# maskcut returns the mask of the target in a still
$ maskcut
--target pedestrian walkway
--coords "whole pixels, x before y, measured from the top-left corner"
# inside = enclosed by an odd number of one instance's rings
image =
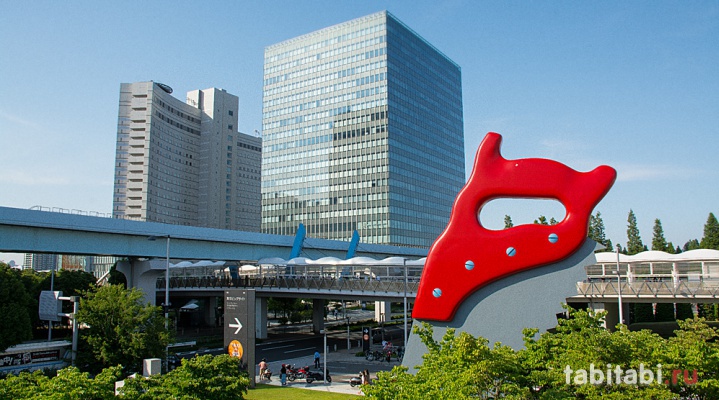
[[[327,353],[327,368],[332,379],[331,383],[316,381],[310,384],[303,379],[292,382],[287,381],[289,387],[339,393],[362,395],[361,388],[357,386],[353,388],[349,383],[350,378],[357,376],[361,370],[367,369],[370,373],[371,379],[375,380],[377,371],[388,371],[400,363],[396,361],[390,362],[368,361],[363,357],[356,357],[358,348],[350,350],[342,350]],[[281,360],[268,360],[269,367],[272,372],[272,377],[270,381],[265,380],[259,381],[259,368],[255,366],[255,383],[281,386],[279,372],[283,363],[293,365],[297,367],[310,366],[312,370],[323,371],[323,366],[315,370],[312,358],[304,357],[300,358]],[[332,371],[343,371],[336,373]]]

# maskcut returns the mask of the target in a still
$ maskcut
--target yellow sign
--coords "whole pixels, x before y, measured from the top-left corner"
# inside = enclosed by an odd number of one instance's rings
[[[235,357],[242,358],[243,354],[243,348],[241,344],[238,340],[232,340],[229,345],[228,348],[228,354],[233,357]]]

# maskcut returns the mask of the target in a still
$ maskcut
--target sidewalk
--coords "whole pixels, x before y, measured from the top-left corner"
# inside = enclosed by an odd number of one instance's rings
[[[309,384],[303,379],[292,382],[287,382],[287,386],[297,388],[339,393],[359,395],[363,395],[359,386],[351,387],[348,381],[353,377],[358,376],[359,372],[364,369],[368,369],[372,379],[376,379],[376,375],[377,371],[387,371],[400,363],[396,362],[391,363],[374,361],[370,362],[361,357],[354,356],[359,349],[355,348],[350,350],[342,350],[327,353],[327,367],[330,371],[330,375],[332,379],[332,383],[325,383],[318,381]],[[299,367],[305,366],[311,364],[311,360],[306,357],[268,362],[269,369],[272,373],[271,381],[259,380],[259,369],[256,365],[255,372],[255,382],[258,384],[265,384],[281,386],[279,372],[281,368],[281,364],[289,364]],[[349,373],[333,373],[332,371],[337,370],[341,364],[344,370],[348,370],[347,366],[356,367],[356,371]],[[316,371],[323,371],[322,367]],[[314,372],[314,365],[312,369]]]

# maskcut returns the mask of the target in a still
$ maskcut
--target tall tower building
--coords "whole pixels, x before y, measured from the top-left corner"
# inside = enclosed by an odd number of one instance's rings
[[[275,44],[265,49],[263,110],[262,229],[266,233],[292,235],[303,222],[310,237],[347,240],[356,229],[364,242],[429,247],[446,225],[454,199],[464,183],[464,146],[461,77],[459,66],[387,11],[380,12]]]
[[[173,97],[171,88],[166,85],[151,82],[121,83],[117,138],[113,208],[113,217],[128,218],[174,224],[251,231],[259,231],[261,202],[259,192],[261,173],[261,139],[238,132],[238,98],[224,90],[214,88],[188,92],[185,103]]]

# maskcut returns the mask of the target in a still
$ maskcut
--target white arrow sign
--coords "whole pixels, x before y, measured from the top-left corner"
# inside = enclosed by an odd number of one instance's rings
[[[239,333],[239,332],[242,328],[242,325],[238,319],[239,318],[234,318],[236,322],[236,324],[231,324],[233,323],[228,324],[228,327],[233,328],[237,328],[237,329],[234,333],[235,335]]]

